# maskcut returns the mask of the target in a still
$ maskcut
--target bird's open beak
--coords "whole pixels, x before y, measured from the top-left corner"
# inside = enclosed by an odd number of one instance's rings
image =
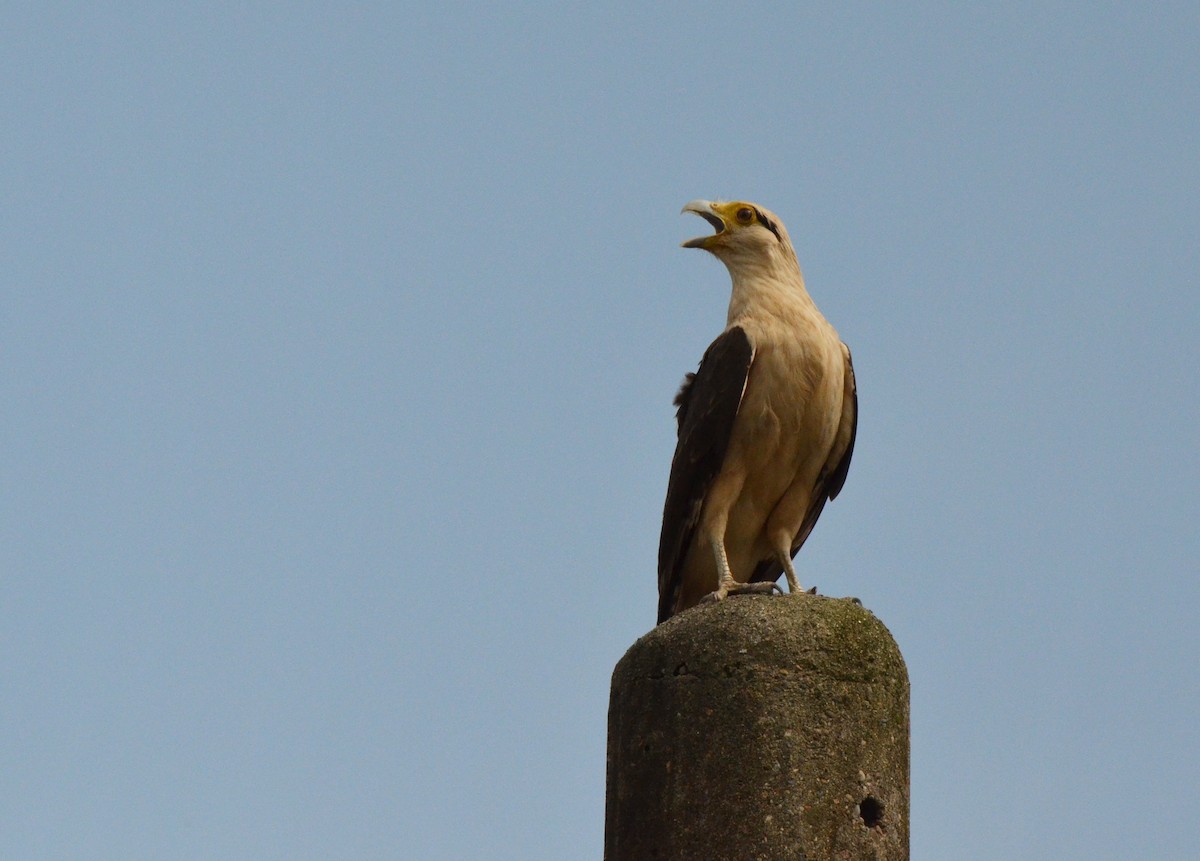
[[[698,215],[706,220],[716,231],[715,235],[694,238],[682,243],[682,247],[708,249],[713,245],[717,238],[725,232],[726,228],[725,221],[716,213],[713,202],[701,199],[697,199],[689,202],[682,208],[681,213],[690,212]]]

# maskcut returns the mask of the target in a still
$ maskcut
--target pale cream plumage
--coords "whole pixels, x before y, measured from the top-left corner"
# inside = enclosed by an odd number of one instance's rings
[[[840,491],[855,441],[857,402],[849,351],[809,296],[790,240],[780,221],[766,209],[744,202],[720,203],[693,201],[684,208],[707,219],[719,232],[684,244],[709,250],[727,266],[733,283],[726,328],[680,393],[680,433],[665,509],[659,569],[660,620],[695,604],[711,592],[717,600],[755,580],[754,591],[770,590],[780,573],[786,574],[791,592],[801,592],[791,559],[807,537],[826,502]]]

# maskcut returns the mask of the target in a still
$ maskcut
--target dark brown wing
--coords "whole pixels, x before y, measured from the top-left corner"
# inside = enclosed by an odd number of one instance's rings
[[[732,327],[715,340],[707,350],[696,373],[687,376],[676,398],[678,427],[678,441],[671,468],[660,539],[658,572],[659,594],[658,623],[672,615],[681,584],[681,570],[694,534],[707,493],[724,460],[753,359],[753,348],[743,328]]]
[[[844,453],[830,474],[827,483],[827,495],[830,500],[835,499],[845,483],[855,444],[858,413],[858,403],[856,383],[851,354],[848,346],[843,343],[846,365],[846,375],[844,383],[842,424],[849,422],[850,437]]]
[[[847,426],[849,430],[849,440],[839,460],[822,480],[822,490],[816,496],[808,511],[793,543],[791,553],[793,558],[810,535],[828,500],[835,499],[844,485],[855,445],[858,413],[858,403],[855,377],[849,348],[843,343],[846,363],[843,398],[843,405],[839,436]],[[784,571],[777,560],[772,559],[759,562],[750,580],[755,581],[775,581]]]

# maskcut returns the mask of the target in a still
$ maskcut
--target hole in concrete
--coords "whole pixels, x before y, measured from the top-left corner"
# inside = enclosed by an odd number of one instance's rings
[[[865,825],[870,828],[878,826],[882,820],[884,812],[884,805],[877,799],[872,796],[867,796],[859,803],[859,813]]]

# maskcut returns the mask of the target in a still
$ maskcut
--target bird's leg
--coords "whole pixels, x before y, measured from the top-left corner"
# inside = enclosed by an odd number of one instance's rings
[[[806,594],[814,595],[818,593],[815,586],[805,592],[799,582],[794,567],[790,553],[783,551],[778,554],[787,579],[789,590],[789,594],[793,595]]]
[[[718,576],[718,588],[708,597],[712,600],[717,601],[724,600],[732,587],[736,587],[737,583],[732,576],[723,541],[719,533],[715,533],[710,540],[716,563]]]
[[[800,594],[802,589],[795,571],[792,559],[788,553],[783,553],[780,558],[783,565],[788,584],[790,594]]]
[[[711,542],[718,570],[718,586],[716,590],[705,597],[703,602],[716,602],[724,600],[728,595],[749,594],[770,594],[775,591],[783,592],[775,582],[765,582],[741,583],[735,580],[731,572],[722,538],[718,532],[712,537]]]

